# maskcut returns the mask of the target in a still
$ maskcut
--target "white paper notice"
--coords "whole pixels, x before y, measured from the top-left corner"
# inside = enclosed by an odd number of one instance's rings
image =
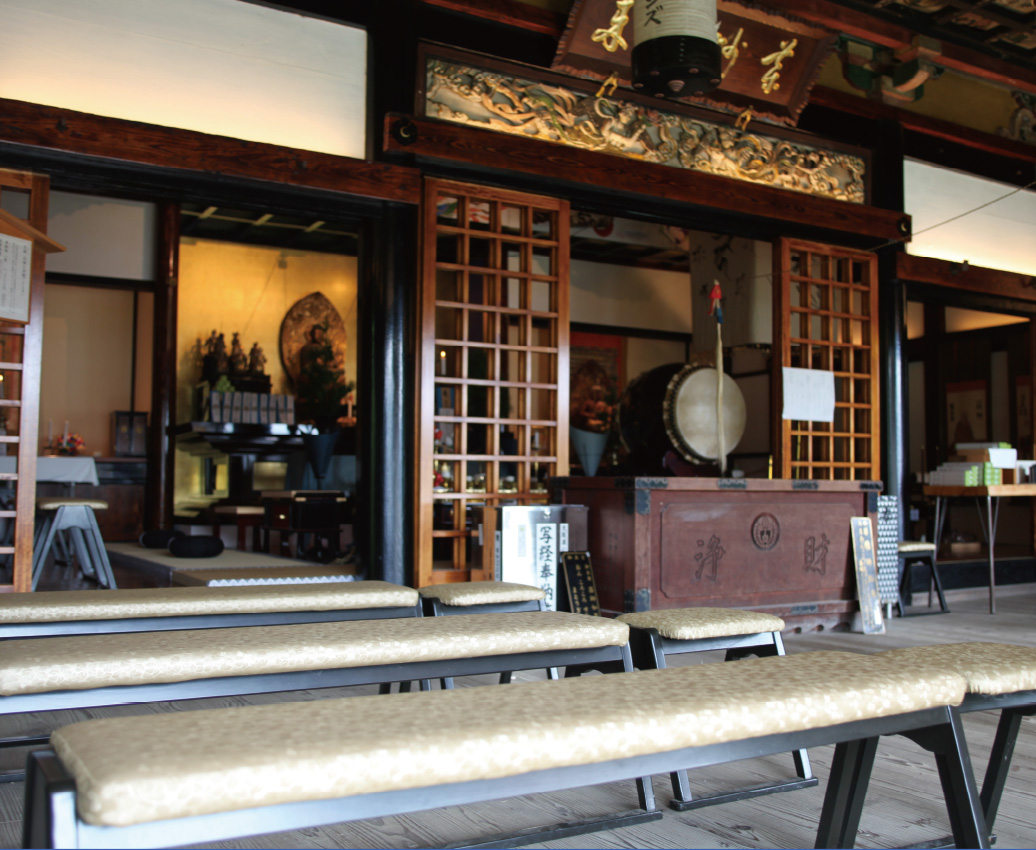
[[[783,396],[784,400],[782,417],[786,420],[832,422],[834,418],[835,396],[834,373],[830,371],[783,367]]]
[[[25,323],[29,321],[29,308],[31,281],[31,267],[32,245],[31,241],[0,234],[0,318]]]
[[[557,582],[557,525],[553,523],[535,523],[535,584],[544,590],[546,607],[550,610],[556,610],[557,604],[556,596]]]

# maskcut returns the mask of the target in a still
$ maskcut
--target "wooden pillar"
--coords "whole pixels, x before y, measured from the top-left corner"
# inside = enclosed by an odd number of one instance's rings
[[[415,459],[412,429],[416,389],[412,363],[417,291],[418,221],[416,207],[387,204],[382,215],[364,228],[360,249],[359,324],[358,400],[360,405],[357,457],[360,498],[357,503],[360,554],[371,578],[407,585],[413,581],[413,482]],[[368,29],[368,151],[377,159],[382,153],[383,116],[389,112],[413,112],[416,73],[418,3],[414,0],[384,0],[372,5]]]
[[[148,475],[146,525],[148,529],[167,529],[172,527],[175,459],[175,446],[168,434],[168,429],[175,422],[177,345],[178,273],[180,222],[179,204],[167,202],[159,205],[154,301],[152,395],[148,447]]]
[[[416,292],[416,245],[418,241],[417,210],[413,206],[388,205],[384,214],[366,228],[361,242],[359,304],[360,378],[358,382],[360,410],[357,457],[359,484],[357,528],[364,539],[358,541],[363,562],[368,565],[368,578],[409,585],[413,578],[413,495],[414,443],[411,430],[416,395],[412,346]]]
[[[902,506],[899,512],[900,539],[908,539],[906,532],[910,515],[906,508],[909,438],[909,422],[907,405],[905,287],[895,276],[895,251],[886,250],[879,253],[879,307],[882,391],[882,471],[885,494],[899,497]]]

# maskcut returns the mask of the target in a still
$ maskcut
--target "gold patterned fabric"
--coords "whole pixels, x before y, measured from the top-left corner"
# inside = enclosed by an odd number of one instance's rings
[[[64,506],[82,506],[96,510],[108,509],[108,502],[100,499],[69,497],[42,497],[37,499],[37,508],[41,510],[55,510]]]
[[[701,607],[703,608],[667,609],[623,614],[616,618],[632,627],[656,629],[663,638],[675,640],[692,640],[780,631],[784,630],[785,624],[781,618],[764,613],[734,609]]]
[[[187,587],[37,592],[29,594],[0,594],[0,622],[5,624],[228,614],[345,610],[417,606],[418,594],[414,589],[380,581],[362,581],[314,585],[292,585],[280,587]]]
[[[124,685],[197,680],[217,677],[342,668],[573,648],[626,645],[629,627],[611,620],[561,612],[527,612],[501,617],[490,613],[446,618],[408,618],[233,628],[77,636],[4,642],[0,656],[0,696]]]
[[[473,606],[477,605],[537,601],[542,600],[546,595],[542,588],[522,584],[493,581],[479,581],[428,586],[418,589],[423,598],[437,598],[444,604],[454,606]]]
[[[899,541],[897,545],[897,551],[900,553],[909,553],[930,552],[934,553],[936,548],[934,543],[919,541]]]
[[[909,670],[931,667],[951,671],[965,678],[969,693],[988,695],[1003,694],[1036,689],[1036,648],[994,643],[972,642],[921,646],[886,651],[878,656],[894,662]]]
[[[118,826],[258,806],[519,775],[531,771],[675,750],[893,715],[962,701],[965,682],[958,676],[929,668],[920,671],[897,667],[863,654],[816,652],[790,656],[495,687],[352,698],[88,721],[62,728],[50,736],[58,755],[77,781],[79,815],[91,824]],[[465,617],[432,619],[452,623]]]

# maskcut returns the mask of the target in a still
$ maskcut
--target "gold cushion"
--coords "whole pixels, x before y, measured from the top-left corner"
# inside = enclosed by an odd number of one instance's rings
[[[380,581],[362,581],[314,585],[228,587],[214,588],[192,587],[127,589],[84,591],[54,591],[18,594],[0,594],[0,624],[156,617],[306,611],[346,610],[393,607],[415,607],[419,598],[416,590]]]
[[[478,581],[427,586],[419,589],[421,596],[427,598],[437,598],[444,604],[454,606],[472,606],[476,605],[533,601],[540,601],[546,596],[542,588],[522,584],[493,581]]]
[[[825,726],[961,702],[965,683],[959,676],[928,669],[918,671],[881,662],[872,656],[837,652],[815,652],[790,656],[521,684],[244,707],[85,721],[55,731],[50,741],[77,783],[79,816],[91,824],[117,826],[275,804],[513,776],[536,770],[583,764]],[[467,617],[431,618],[431,622],[463,620]]]
[[[76,497],[39,497],[36,502],[37,508],[41,510],[55,510],[63,506],[84,506],[96,510],[108,509],[108,502],[100,499],[96,499]]]
[[[1036,648],[1005,644],[973,642],[922,646],[887,651],[879,655],[907,669],[919,669],[929,666],[951,671],[966,679],[969,693],[988,695],[1003,694],[1036,689]]]
[[[616,618],[632,627],[656,629],[663,638],[675,640],[692,640],[753,634],[764,632],[783,631],[786,623],[780,618],[769,614],[735,609],[702,607],[682,609],[665,609],[624,614]]]
[[[920,541],[899,541],[897,545],[897,549],[900,554],[907,553],[935,552],[936,548],[935,543]]]
[[[408,618],[194,630],[77,636],[4,642],[0,662],[0,695],[7,695],[272,673],[343,668],[573,648],[626,645],[629,627],[613,620],[558,612],[527,612],[502,617],[492,614],[451,617]]]
[[[216,514],[222,514],[238,516],[261,516],[265,514],[265,509],[261,506],[235,505],[218,506],[213,509]]]

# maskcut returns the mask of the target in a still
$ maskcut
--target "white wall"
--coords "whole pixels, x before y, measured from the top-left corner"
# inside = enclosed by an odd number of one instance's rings
[[[129,410],[131,390],[133,293],[128,291],[48,284],[45,289],[45,308],[40,408],[40,447],[46,442],[49,422],[55,437],[60,437],[68,420],[70,432],[80,434],[85,440],[84,453],[109,456],[112,450],[111,413],[117,410]],[[137,411],[150,409],[149,391],[142,393],[144,378],[150,388],[150,338],[147,334],[147,354],[138,367],[138,387],[135,407]]]
[[[692,331],[690,281],[685,273],[655,270],[628,266],[573,260],[571,264],[570,313],[571,321],[655,330],[688,333]]]
[[[366,34],[363,30],[235,0],[0,0],[0,96],[83,112],[340,155],[363,158],[365,142]]]
[[[905,211],[912,216],[914,237],[907,245],[908,253],[960,263],[966,260],[972,265],[1027,274],[1036,274],[1036,191],[1013,192],[1018,188],[924,163],[908,160],[904,164]],[[995,202],[981,209],[976,208],[991,202]]]
[[[48,235],[63,245],[67,250],[47,256],[47,271],[144,281],[152,281],[155,271],[155,248],[156,204],[56,191],[51,191],[48,216]]]

